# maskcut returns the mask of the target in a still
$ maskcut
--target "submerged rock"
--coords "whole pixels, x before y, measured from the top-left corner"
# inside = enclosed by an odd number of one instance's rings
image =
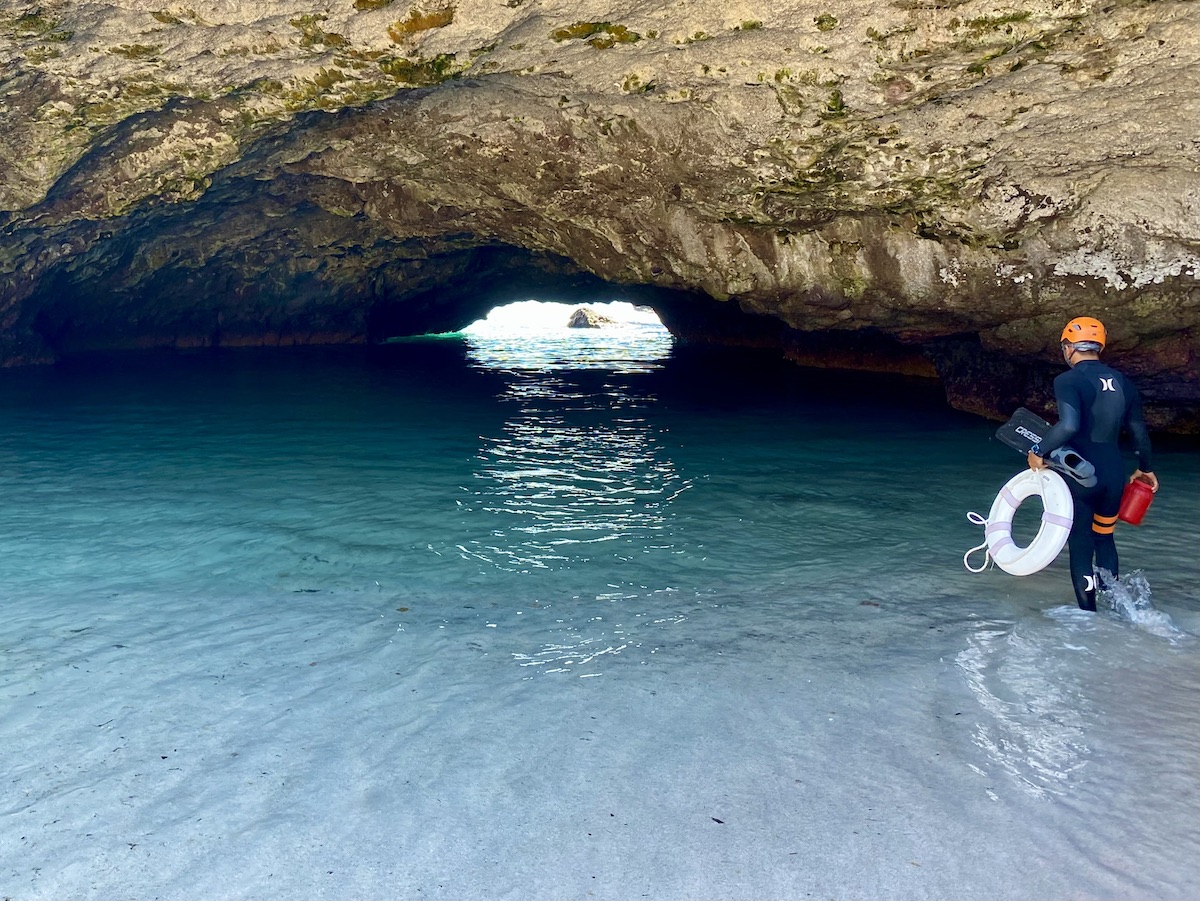
[[[757,345],[810,365],[878,369],[940,378],[955,406],[993,416],[1048,404],[1061,324],[1080,313],[1105,319],[1112,341],[1106,356],[1136,379],[1155,425],[1181,431],[1200,429],[1200,173],[1195,169],[1200,8],[1186,0],[1120,3],[1034,0],[1007,11],[982,2],[787,2],[748,14],[719,0],[615,6],[604,0],[441,0],[427,4],[358,0],[318,11],[300,2],[230,3],[198,11],[66,1],[0,13],[0,356],[6,364],[46,361],[97,348],[368,341],[464,326],[496,303],[553,284],[556,296],[606,296],[654,306],[670,330],[691,340]]]
[[[571,328],[601,328],[616,324],[616,320],[598,313],[589,307],[580,307],[574,311],[568,319],[567,326]]]

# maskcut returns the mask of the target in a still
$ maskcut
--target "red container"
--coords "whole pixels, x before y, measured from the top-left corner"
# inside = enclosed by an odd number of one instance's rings
[[[1135,479],[1125,486],[1118,514],[1119,519],[1132,525],[1140,525],[1154,497],[1154,492],[1150,485],[1140,479]]]

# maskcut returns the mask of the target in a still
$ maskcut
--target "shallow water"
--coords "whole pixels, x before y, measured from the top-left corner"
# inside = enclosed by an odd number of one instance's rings
[[[1196,735],[1200,732],[1200,598],[1195,511],[1200,469],[1194,447],[1166,446],[1157,454],[1162,490],[1142,527],[1117,533],[1124,567],[1145,572],[1094,616],[1074,609],[1064,558],[1031,578],[965,571],[961,555],[982,537],[965,512],[983,511],[1022,460],[991,437],[995,426],[949,410],[923,385],[804,372],[745,356],[679,348],[650,327],[452,337],[359,350],[152,355],[0,374],[0,583],[6,617],[0,625],[0,895],[16,897],[875,897],[879,898],[1196,897],[1200,892]]]

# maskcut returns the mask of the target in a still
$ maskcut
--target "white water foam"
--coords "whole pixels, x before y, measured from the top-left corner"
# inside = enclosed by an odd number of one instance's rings
[[[1099,568],[1101,589],[1097,594],[1098,601],[1105,603],[1120,617],[1151,634],[1174,641],[1182,641],[1194,638],[1191,634],[1179,628],[1169,614],[1156,608],[1152,601],[1150,585],[1143,571],[1136,570],[1120,578],[1115,577],[1105,569]]]

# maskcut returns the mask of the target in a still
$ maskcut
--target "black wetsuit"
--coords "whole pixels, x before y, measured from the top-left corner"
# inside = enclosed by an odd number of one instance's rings
[[[1095,576],[1092,563],[1118,577],[1118,558],[1113,533],[1126,480],[1126,473],[1118,442],[1123,427],[1132,435],[1141,471],[1152,472],[1151,445],[1137,390],[1122,374],[1098,360],[1083,360],[1055,379],[1054,386],[1060,419],[1034,452],[1043,457],[1067,443],[1095,467],[1098,482],[1093,488],[1084,488],[1072,478],[1066,479],[1072,493],[1075,507],[1073,523],[1068,540],[1071,576],[1078,604],[1084,610],[1095,610]]]

